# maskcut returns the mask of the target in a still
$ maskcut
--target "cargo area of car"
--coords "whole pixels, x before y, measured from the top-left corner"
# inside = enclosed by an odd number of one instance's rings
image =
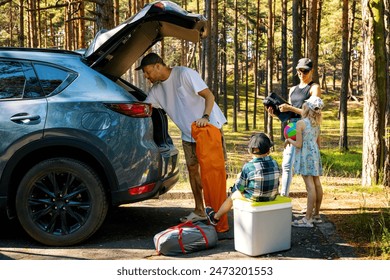
[[[153,134],[154,140],[156,144],[159,148],[162,155],[163,165],[162,176],[164,177],[168,176],[172,173],[177,172],[178,164],[178,150],[176,156],[171,155],[174,145],[172,139],[168,132],[168,119],[166,114],[164,110],[162,109],[153,108],[153,112],[151,117],[153,124]],[[146,93],[141,90],[123,79],[118,79],[117,83],[139,101],[144,101],[146,98]],[[165,157],[163,153],[169,153]]]

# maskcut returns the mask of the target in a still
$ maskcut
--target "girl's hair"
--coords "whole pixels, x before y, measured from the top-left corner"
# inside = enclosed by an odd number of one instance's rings
[[[302,107],[303,112],[302,113],[302,118],[308,118],[312,126],[318,126],[321,124],[322,120],[322,116],[321,109],[317,108],[314,110],[310,109],[308,105],[305,102]]]

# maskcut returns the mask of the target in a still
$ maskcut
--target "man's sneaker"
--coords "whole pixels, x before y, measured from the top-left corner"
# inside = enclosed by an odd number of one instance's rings
[[[208,219],[211,224],[215,226],[220,221],[217,219],[215,219],[215,212],[213,208],[208,206],[208,207],[205,208],[205,212]]]

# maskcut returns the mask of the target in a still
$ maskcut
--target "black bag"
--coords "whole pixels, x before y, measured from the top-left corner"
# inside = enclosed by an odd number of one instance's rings
[[[273,92],[271,92],[263,101],[264,106],[268,107],[266,108],[272,107],[273,109],[274,115],[275,115],[283,122],[291,118],[295,115],[292,111],[286,112],[280,112],[279,107],[280,105],[288,103],[287,101],[277,94]]]
[[[172,227],[171,227],[159,233],[154,236],[154,243],[157,253],[169,256],[173,256],[202,250],[211,248],[216,246],[218,239],[217,233],[214,227],[215,226],[207,225],[201,222],[196,222],[188,221]]]

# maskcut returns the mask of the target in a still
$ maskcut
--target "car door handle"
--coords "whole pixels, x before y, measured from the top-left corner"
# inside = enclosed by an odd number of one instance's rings
[[[35,123],[40,120],[40,116],[38,115],[32,115],[25,113],[21,114],[18,114],[11,117],[10,120],[17,123],[25,123],[25,124],[30,122],[34,122]]]

